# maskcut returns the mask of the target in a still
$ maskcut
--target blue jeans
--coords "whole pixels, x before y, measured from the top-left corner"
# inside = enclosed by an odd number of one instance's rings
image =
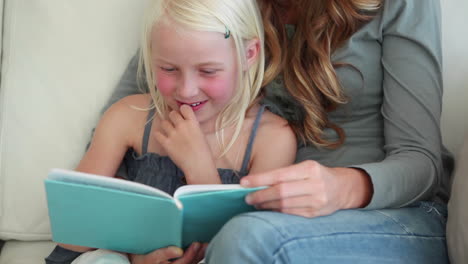
[[[447,212],[445,205],[429,202],[420,202],[413,206],[397,209],[371,210],[342,210],[328,216],[315,218],[307,218],[273,212],[253,212],[240,215],[230,220],[212,240],[206,254],[206,263],[221,263],[225,264],[234,263],[266,263],[270,264],[289,263],[396,263],[435,263],[439,264],[448,263],[445,233],[445,228]]]

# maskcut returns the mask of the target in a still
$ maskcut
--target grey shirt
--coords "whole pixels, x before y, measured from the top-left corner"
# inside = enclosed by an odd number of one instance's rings
[[[370,175],[375,192],[367,209],[403,207],[416,201],[434,199],[446,201],[448,197],[448,179],[453,166],[453,159],[441,144],[440,123],[443,84],[442,79],[441,21],[440,4],[438,0],[386,0],[382,11],[371,21],[354,34],[346,44],[332,55],[333,62],[342,62],[355,66],[337,68],[337,73],[350,102],[330,114],[330,119],[345,130],[346,140],[342,146],[334,150],[317,148],[313,146],[299,146],[296,162],[311,159],[315,160],[326,166],[340,166],[361,168]],[[127,95],[139,92],[136,80],[138,57],[134,56],[110,100],[109,105]],[[294,117],[295,110],[284,90],[281,77],[267,86],[268,101],[277,103],[279,113],[290,119]],[[335,138],[333,131],[325,131],[326,138]]]

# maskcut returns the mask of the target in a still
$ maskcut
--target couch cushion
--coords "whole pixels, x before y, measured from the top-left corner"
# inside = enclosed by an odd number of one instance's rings
[[[442,11],[443,68],[444,88],[443,108],[441,124],[444,143],[453,154],[457,154],[463,142],[465,131],[468,131],[468,107],[466,101],[468,97],[468,67],[465,66],[468,59],[468,34],[460,34],[460,25],[466,22],[466,14],[468,10],[468,0],[440,0]]]
[[[0,0],[0,29],[3,29],[3,15],[4,1],[2,0]],[[2,41],[3,43],[2,37],[3,37],[1,33],[0,36],[0,57],[1,59],[2,51],[3,51],[2,46]],[[0,62],[0,68],[1,66],[1,60]],[[0,77],[0,83],[1,81],[1,75]]]
[[[97,122],[101,108],[105,103],[130,59],[135,53],[139,41],[143,10],[149,1],[109,0],[49,0],[19,1],[13,0],[6,3],[5,8],[3,45],[2,78],[0,90],[0,239],[41,240],[51,238],[43,182],[49,169],[53,167],[74,168],[82,156],[92,128]]]
[[[44,263],[44,258],[49,255],[49,254],[55,246],[55,243],[48,241],[24,242],[20,241],[8,241],[5,245],[1,252],[0,257],[0,264],[27,264]]]

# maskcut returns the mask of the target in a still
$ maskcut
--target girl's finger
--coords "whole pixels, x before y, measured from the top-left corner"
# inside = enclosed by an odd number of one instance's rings
[[[200,250],[199,250],[195,259],[195,264],[199,263],[200,261],[204,259],[206,250],[208,246],[208,243],[204,243],[203,245],[202,243]]]
[[[192,243],[188,249],[187,249],[182,257],[173,262],[175,264],[186,264],[193,263],[193,261],[197,255],[201,247],[200,243],[196,242]]]
[[[154,134],[154,138],[164,147],[162,148],[166,148],[166,147],[168,143],[168,139],[164,134],[159,131],[156,131]]]
[[[169,114],[169,118],[173,125],[176,126],[182,122],[184,121],[184,119],[180,113],[176,111],[171,111]]]
[[[161,131],[164,135],[169,136],[174,129],[174,125],[173,127],[172,123],[167,120],[162,120],[160,125],[161,129]]]
[[[187,105],[182,105],[180,108],[180,112],[183,118],[187,120],[196,120],[196,117],[191,107]]]
[[[182,256],[183,252],[182,249],[175,247],[171,246],[171,247],[164,248],[156,250],[152,252],[147,256],[146,257],[150,259],[152,263],[167,263],[169,259],[173,259]]]

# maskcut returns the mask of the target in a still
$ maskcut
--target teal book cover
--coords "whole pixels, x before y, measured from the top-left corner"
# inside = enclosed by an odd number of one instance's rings
[[[228,220],[238,214],[255,210],[255,208],[245,203],[244,199],[247,194],[261,188],[243,188],[238,185],[187,185],[177,189],[173,197],[162,191],[146,185],[125,180],[60,169],[53,169],[45,181],[45,186],[52,236],[54,242],[113,250],[127,253],[146,254],[156,249],[173,245],[184,248],[188,246],[193,242],[209,242],[212,238]]]

